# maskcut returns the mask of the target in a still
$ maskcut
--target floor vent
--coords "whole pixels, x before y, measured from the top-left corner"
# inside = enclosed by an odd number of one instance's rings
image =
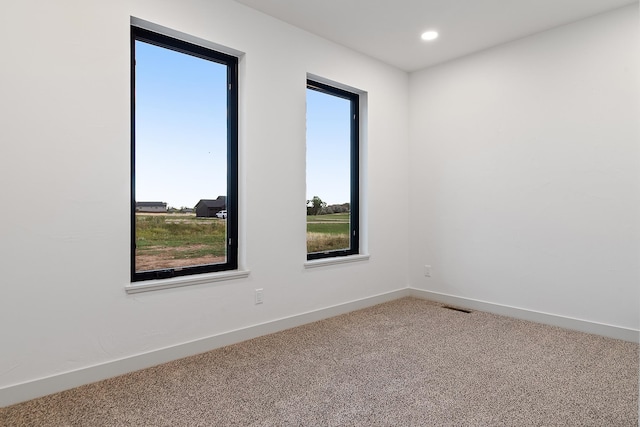
[[[471,311],[469,310],[464,309],[450,306],[443,306],[443,308],[450,310],[452,310],[465,313],[471,313]]]

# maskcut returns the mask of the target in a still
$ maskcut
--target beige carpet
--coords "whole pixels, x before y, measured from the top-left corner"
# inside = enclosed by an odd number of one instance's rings
[[[233,426],[638,426],[638,345],[630,343],[480,312],[465,313],[447,309],[438,304],[414,298],[406,298],[256,339],[167,364],[5,408],[0,410],[0,426]]]

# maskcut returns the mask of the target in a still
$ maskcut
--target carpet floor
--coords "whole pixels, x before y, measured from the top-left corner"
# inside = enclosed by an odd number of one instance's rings
[[[638,344],[553,327],[477,311],[468,313],[447,309],[440,304],[415,298],[405,298],[233,345],[191,357],[0,409],[1,426],[617,426],[638,426]]]

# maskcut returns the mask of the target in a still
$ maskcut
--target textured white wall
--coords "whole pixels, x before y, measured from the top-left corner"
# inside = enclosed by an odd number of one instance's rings
[[[635,5],[571,24],[410,75],[410,225],[409,278],[411,287],[638,330],[639,321],[640,245],[639,127],[638,9]],[[433,278],[424,278],[424,264],[433,266]]]
[[[397,213],[406,212],[408,203],[408,78],[407,74],[287,25],[231,1],[129,1],[91,2],[80,1],[14,1],[4,6],[0,19],[0,35],[4,41],[0,79],[2,111],[0,170],[0,198],[2,202],[0,232],[1,298],[0,388],[123,358],[233,330],[406,287],[407,221],[386,215],[392,205]],[[123,287],[129,283],[129,164],[130,142],[129,105],[129,23],[132,16],[245,52],[241,67],[241,126],[240,147],[242,264],[252,274],[246,279],[127,296]],[[363,198],[370,261],[305,270],[305,92],[307,72],[319,75],[368,92],[368,141],[364,151],[366,174]],[[254,288],[264,288],[264,304],[256,306],[253,299]]]
[[[2,270],[0,305],[0,391],[13,385],[113,361],[246,327],[411,286],[423,289],[630,328],[638,328],[638,169],[637,8],[626,8],[455,61],[411,76],[226,0],[84,2],[80,0],[49,2],[28,0],[6,4],[0,17],[4,67],[0,67],[1,118],[0,193],[0,266]],[[124,293],[129,277],[129,17],[133,16],[245,52],[241,65],[241,263],[252,272],[248,279],[131,295]],[[307,72],[368,91],[368,121],[363,204],[369,262],[305,270],[305,190],[305,80]],[[253,305],[253,289],[264,288],[265,304]],[[433,264],[434,278],[423,277],[423,264]],[[275,205],[279,215],[264,214]]]

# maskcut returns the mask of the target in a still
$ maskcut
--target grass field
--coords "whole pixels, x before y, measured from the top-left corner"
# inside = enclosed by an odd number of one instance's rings
[[[193,215],[151,215],[137,214],[136,219],[136,269],[140,271],[189,266],[219,262],[225,259],[226,221],[215,218],[197,218]]]
[[[350,213],[338,213],[336,214],[318,215],[312,216],[314,215],[307,215],[307,223],[320,222],[342,222],[349,223],[350,219]]]
[[[224,262],[226,255],[226,220],[215,218],[197,218],[193,215],[179,214],[136,214],[136,271],[144,271]],[[349,213],[307,216],[307,253],[330,251],[349,248]]]
[[[349,231],[350,227],[349,220],[349,213],[341,213],[339,214],[334,214],[311,216],[307,216],[307,253],[324,252],[334,250],[346,249],[350,247]]]

